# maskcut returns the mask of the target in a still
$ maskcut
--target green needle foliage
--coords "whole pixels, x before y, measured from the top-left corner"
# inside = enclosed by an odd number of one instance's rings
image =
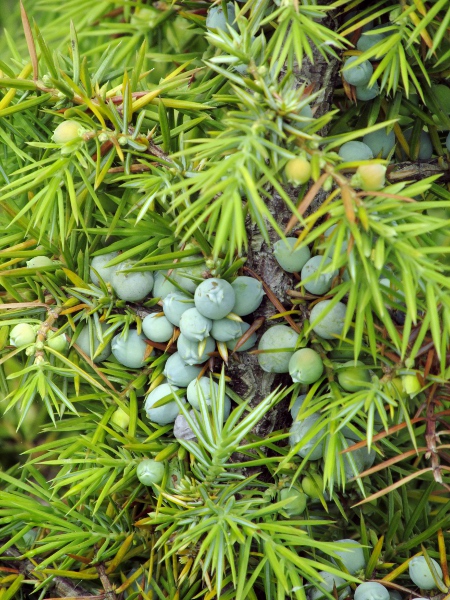
[[[230,600],[350,598],[361,581],[375,580],[405,595],[448,594],[449,456],[445,436],[448,429],[450,312],[449,286],[450,198],[448,170],[450,117],[450,9],[447,1],[341,0],[323,3],[298,0],[133,2],[44,0],[1,10],[0,119],[0,600],[80,596],[112,599]],[[181,344],[178,327],[163,343],[143,337],[145,316],[165,309],[162,291],[135,295],[134,276],[184,295],[190,307],[198,284],[213,277],[231,282],[244,274],[262,282],[266,298],[254,314],[229,317],[250,326],[241,338],[217,342],[195,373],[210,380],[211,399],[202,390],[194,406],[188,385],[176,385],[149,407],[149,396],[170,378],[170,359]],[[258,368],[262,349],[242,350],[245,344],[268,329],[273,320],[296,333],[295,348],[268,348],[273,357],[311,346],[323,361],[323,373],[309,387]],[[305,275],[285,273],[272,257],[273,242],[296,236],[296,247],[323,257],[317,275],[331,282],[323,297],[310,293]],[[434,577],[434,591],[421,590],[408,576],[409,561],[417,554],[440,562],[443,580]],[[342,145],[373,138],[393,141],[372,151],[373,159],[343,158]],[[145,345],[136,368],[127,366],[114,347],[137,333]],[[363,86],[352,86],[345,80],[350,55],[353,69],[369,60],[373,73]],[[163,478],[144,485],[140,469],[149,458],[165,466]],[[342,302],[346,311],[338,333],[327,335],[322,327]],[[350,552],[349,539],[359,542],[365,565],[353,569]],[[344,384],[349,362],[365,376]],[[322,299],[330,302],[318,319],[311,313]],[[177,420],[149,416],[173,410]],[[250,374],[262,387],[247,391]],[[120,271],[126,280],[122,290],[113,277]],[[382,180],[364,179],[368,168]]]

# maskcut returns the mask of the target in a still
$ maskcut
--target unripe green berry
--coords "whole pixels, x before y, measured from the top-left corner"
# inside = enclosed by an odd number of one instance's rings
[[[291,159],[286,163],[285,170],[286,177],[289,182],[295,185],[303,184],[309,181],[311,176],[311,166],[308,160],[299,157],[297,158]]]
[[[58,144],[68,143],[77,139],[81,137],[86,130],[77,122],[73,120],[68,120],[60,123],[56,128],[52,136],[53,141]]]
[[[26,262],[28,268],[36,268],[54,265],[56,263],[55,262],[46,256],[36,256],[38,257],[33,257],[33,258]]]
[[[379,164],[369,164],[367,165],[360,165],[352,179],[352,185],[360,188],[365,191],[376,191],[382,189],[385,184],[386,166]]]
[[[294,248],[298,240],[296,237],[289,237],[284,240],[279,240],[273,245],[275,258],[280,266],[286,271],[292,273],[299,272],[310,258],[310,249],[306,246]]]
[[[305,384],[311,384],[317,381],[321,377],[324,368],[322,360],[319,354],[311,348],[302,348],[294,353],[289,362],[289,373],[294,382]]]
[[[416,375],[403,375],[402,378],[402,383],[404,392],[411,396],[415,395],[420,391],[422,387]]]
[[[36,339],[36,333],[32,325],[25,323],[20,323],[13,327],[10,333],[10,344],[16,347],[20,347],[34,343]]]
[[[122,408],[118,407],[114,413],[112,415],[110,421],[112,422],[121,428],[125,430],[128,426],[129,425],[130,417]]]
[[[293,516],[297,516],[302,514],[305,510],[308,498],[306,494],[295,488],[285,488],[280,491],[280,500],[284,500],[290,497],[291,502],[285,506],[283,510],[285,510],[288,515]]]
[[[68,345],[68,343],[65,334],[54,335],[56,333],[52,331],[47,334],[47,346],[60,353],[65,351]]]
[[[301,484],[304,492],[311,498],[315,499],[319,499],[322,492],[323,494],[323,479],[318,473],[312,472],[304,477],[303,478]]]
[[[142,484],[149,486],[153,484],[157,484],[161,482],[163,478],[165,469],[163,463],[156,461],[152,459],[144,459],[138,466],[136,472],[137,477]]]
[[[338,374],[338,379],[339,383],[344,390],[351,392],[355,392],[362,389],[367,389],[366,383],[370,382],[370,373],[368,369],[360,367],[365,367],[364,362],[358,361],[349,361],[341,365],[344,367],[339,369]]]

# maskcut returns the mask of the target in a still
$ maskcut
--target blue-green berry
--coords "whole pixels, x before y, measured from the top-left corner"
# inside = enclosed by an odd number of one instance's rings
[[[289,443],[291,447],[295,446],[305,438],[320,418],[320,414],[314,412],[313,414],[300,421],[295,421],[292,425],[290,429]],[[313,436],[310,440],[302,444],[297,453],[297,454],[303,458],[307,456],[309,460],[319,460],[323,455],[323,450],[324,444],[322,432],[319,432]]]
[[[152,290],[153,286],[153,276],[150,271],[142,272],[125,272],[135,266],[136,261],[126,261],[117,266],[112,274],[111,279],[111,284],[118,297],[123,300],[131,302],[136,302],[142,300],[148,296]]]
[[[346,162],[350,162],[373,159],[373,154],[371,149],[366,143],[362,142],[355,141],[351,141],[343,144],[340,148],[338,152],[339,156]]]
[[[296,237],[289,237],[285,240],[279,240],[273,245],[275,258],[280,266],[286,271],[292,273],[301,271],[301,270],[310,257],[310,249],[306,246],[293,249],[298,240]]]
[[[100,255],[95,257],[91,260],[90,271],[90,278],[93,283],[98,286],[100,283],[99,275],[104,283],[110,283],[113,274],[118,267],[118,265],[109,267],[105,267],[109,262],[118,256],[118,252],[111,252],[109,253]]]
[[[235,302],[235,293],[233,288],[230,283],[222,279],[214,278],[203,281],[197,288],[194,296],[195,306],[200,313],[209,319],[215,320],[222,319],[232,312]]]
[[[180,389],[176,386],[168,383],[163,383],[149,393],[145,400],[144,409],[149,420],[160,425],[165,425],[174,422],[179,413],[179,408],[177,402],[173,398],[173,393]],[[168,401],[160,406],[153,408],[154,405],[161,400],[167,397]],[[181,396],[180,400],[185,404],[185,398]]]
[[[111,353],[111,344],[109,341],[100,354],[93,359],[94,356],[102,342],[99,339],[95,327],[92,328],[93,334],[93,346],[91,352],[90,340],[89,327],[85,326],[81,331],[74,343],[95,363],[101,362],[109,357]],[[101,327],[103,334],[105,333],[108,328],[108,324],[102,323]]]
[[[142,329],[147,338],[155,342],[162,343],[169,341],[172,337],[174,332],[174,327],[170,321],[165,317],[163,313],[151,313],[145,317],[142,323]]]
[[[192,341],[201,341],[209,336],[213,323],[213,321],[205,317],[195,308],[190,308],[181,315],[180,322],[180,331],[185,337]]]
[[[318,574],[322,579],[320,586],[332,595],[334,587],[339,588],[347,582],[343,578],[325,571],[319,571]],[[326,597],[322,591],[317,587],[313,587],[309,592],[309,600],[314,600],[325,599]],[[343,591],[338,592],[338,596],[339,600],[342,600],[347,597],[350,593],[350,587],[345,587]]]
[[[179,291],[176,285],[168,280],[168,271],[157,271],[154,277],[153,296],[156,298],[160,298],[164,300],[170,293]]]
[[[187,400],[194,409],[200,410],[200,398],[203,398],[207,406],[211,407],[213,403],[217,404],[217,400],[219,392],[219,388],[218,384],[207,377],[200,377],[202,378],[193,380],[189,385],[187,389]],[[226,394],[224,397],[224,420],[228,419],[231,409],[231,403],[229,398]]]
[[[301,394],[303,395],[298,396],[290,410],[290,414],[291,414],[293,420],[296,420],[297,416],[304,401],[306,397],[306,394]]]
[[[389,154],[395,146],[396,140],[395,134],[393,130],[388,133],[386,129],[381,129],[367,134],[363,137],[363,141],[372,151],[375,157],[381,156],[381,158],[387,158]]]
[[[144,366],[145,362],[145,356],[148,346],[146,342],[146,338],[141,334],[139,335],[136,330],[133,329],[128,331],[126,338],[121,334],[116,335],[112,340],[111,347],[113,355],[119,363],[129,368],[140,368]]]
[[[239,316],[245,316],[254,312],[260,305],[264,296],[263,286],[261,282],[252,277],[242,276],[238,276],[231,284],[235,292],[235,304],[233,308],[234,313]]]
[[[206,270],[206,266],[204,262],[202,264],[193,266],[182,266],[173,270],[171,277],[180,287],[190,293],[194,293],[197,287],[203,280],[203,275]],[[203,257],[199,255],[193,255],[181,259],[182,263],[203,260]]]
[[[212,337],[208,337],[201,342],[189,340],[181,333],[177,341],[177,348],[181,358],[187,365],[196,365],[204,363],[210,358],[210,354],[215,351],[216,346],[215,341]],[[200,355],[199,351],[202,347],[204,349]]]
[[[357,86],[355,87],[356,95],[357,100],[364,101],[368,101],[372,100],[380,94],[380,89],[376,81],[373,86],[369,87],[367,85]]]
[[[363,549],[357,541],[350,539],[341,539],[336,541],[339,543],[345,543],[352,547],[347,550],[339,550],[335,551],[341,561],[351,575],[365,568],[366,564]]]
[[[239,335],[235,338],[226,342],[227,348],[234,351],[237,344],[239,340],[250,327],[249,323],[242,322],[239,324],[241,330]],[[257,341],[257,337],[255,333],[254,333],[245,341],[246,342],[235,351],[242,352],[247,351],[254,347]]]
[[[180,353],[178,351],[169,357],[165,364],[164,375],[166,377],[169,384],[184,388],[188,386],[191,381],[198,377],[201,371],[200,367],[189,365],[182,359]]]
[[[242,336],[241,322],[233,320],[228,318],[218,320],[214,320],[211,331],[211,336],[216,340],[220,342],[227,342]]]
[[[389,593],[386,587],[379,583],[375,582],[364,582],[357,587],[354,594],[354,600],[389,600]]]
[[[178,326],[180,325],[180,320],[183,313],[189,309],[195,307],[194,300],[188,296],[179,292],[172,292],[167,295],[163,301],[163,310],[166,317],[173,325]]]
[[[220,30],[228,33],[228,25],[232,26],[237,32],[238,30],[237,24],[235,22],[235,10],[233,2],[228,2],[226,6],[227,10],[227,17],[224,12],[222,6],[212,6],[208,11],[206,19],[206,27],[210,30]]]
[[[313,326],[313,331],[325,339],[333,339],[337,336],[341,335],[344,327],[346,312],[346,307],[342,302],[337,302],[326,315],[322,316],[322,313],[327,310],[332,300],[325,300],[316,304],[311,311],[310,317],[310,321]],[[314,325],[317,319],[321,320]]]
[[[412,559],[409,564],[409,575],[414,584],[420,588],[426,590],[431,590],[437,587],[431,570],[427,563],[425,556],[417,556]],[[435,576],[438,580],[442,580],[443,574],[440,564],[435,559],[429,558],[435,570]]]
[[[264,351],[258,354],[258,361],[261,368],[266,372],[283,373],[289,372],[289,362],[295,350],[296,343],[299,335],[289,327],[282,325],[275,325],[266,331],[262,336],[257,349]]]
[[[351,56],[345,63],[342,75],[345,81],[351,85],[358,86],[367,85],[373,73],[373,68],[371,64],[368,60],[363,61],[356,65],[354,63],[359,60],[359,56]]]
[[[331,288],[332,281],[338,275],[338,270],[326,271],[326,267],[332,262],[330,258],[317,255],[308,260],[301,272],[301,276],[302,284],[309,293],[316,295],[321,295],[327,293]]]

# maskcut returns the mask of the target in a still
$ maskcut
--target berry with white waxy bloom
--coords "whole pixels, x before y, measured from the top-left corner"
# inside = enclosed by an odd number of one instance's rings
[[[163,383],[157,387],[147,395],[144,405],[144,409],[149,420],[160,425],[165,425],[174,422],[179,413],[179,408],[177,402],[169,399],[173,397],[173,393],[177,391],[179,388],[168,383]],[[154,405],[165,397],[168,397],[169,401],[160,406],[153,408]],[[185,398],[181,396],[181,401],[185,404]]]
[[[153,287],[153,276],[151,272],[125,272],[135,266],[136,261],[126,261],[117,266],[111,277],[111,285],[119,298],[126,301],[133,302],[142,300],[149,295]]]
[[[168,271],[157,271],[154,277],[153,296],[156,298],[160,298],[164,300],[170,293],[179,291],[177,287],[172,282],[167,279]]]
[[[351,180],[351,184],[355,187],[360,188],[365,191],[376,191],[381,189],[385,186],[386,166],[379,164],[369,164],[365,165],[360,165]]]
[[[362,472],[364,468],[365,460],[367,456],[367,448],[365,452],[364,449],[358,449],[343,454],[343,461],[345,480],[347,481]],[[346,447],[351,447],[353,444],[351,440],[346,439],[345,441],[347,445]]]
[[[371,149],[368,145],[363,142],[354,141],[350,141],[343,144],[340,148],[338,152],[339,155],[344,161],[349,162],[373,159],[373,153]]]
[[[311,384],[317,381],[321,377],[324,368],[322,360],[319,354],[311,348],[302,348],[293,354],[289,362],[289,373],[294,382],[305,384]]]
[[[373,73],[373,68],[371,63],[367,60],[365,60],[356,65],[354,63],[359,60],[359,56],[353,56],[346,60],[342,74],[345,81],[351,85],[359,86],[367,85]]]
[[[318,575],[324,580],[319,583],[323,589],[332,594],[334,587],[339,588],[347,582],[343,578],[325,571],[319,571]],[[324,593],[317,587],[313,587],[309,592],[309,600],[314,600],[325,599]],[[350,587],[345,587],[343,591],[338,592],[338,596],[339,600],[343,600],[347,596],[350,594]]]
[[[224,12],[222,6],[212,6],[208,11],[206,19],[206,27],[210,30],[221,30],[228,33],[228,25],[232,26],[237,32],[238,30],[237,24],[235,22],[235,10],[233,2],[228,2],[226,6],[227,10],[227,16]]]
[[[396,140],[395,134],[393,130],[388,133],[386,129],[381,129],[365,135],[363,138],[363,142],[369,146],[373,153],[374,157],[380,156],[385,159],[394,147]]]
[[[417,556],[412,559],[409,564],[409,575],[414,584],[420,588],[426,590],[431,590],[437,587],[431,570],[427,563],[425,556]],[[438,580],[442,581],[443,573],[441,567],[437,561],[431,558],[430,559],[435,571],[434,575]]]
[[[235,338],[226,342],[227,348],[234,351],[237,344],[239,340],[250,327],[249,323],[242,322],[239,323],[241,330],[240,334]],[[235,351],[242,352],[250,350],[256,344],[257,338],[256,334],[252,333],[248,339]]]
[[[297,157],[292,159],[288,160],[285,167],[285,172],[287,180],[291,183],[295,185],[300,185],[306,183],[310,180],[311,176],[311,165],[306,158]]]
[[[25,323],[18,323],[10,332],[10,344],[15,347],[19,347],[31,344],[35,342],[36,338],[36,332],[32,325]]]
[[[209,319],[216,320],[226,317],[233,309],[235,301],[235,293],[233,288],[230,283],[222,279],[212,278],[204,281],[197,287],[194,296],[195,306],[200,313]]]
[[[147,315],[142,322],[142,329],[147,338],[155,342],[161,343],[169,341],[172,337],[174,332],[174,327],[164,315],[163,313],[152,313]]]
[[[354,594],[354,600],[389,600],[389,593],[386,587],[379,583],[375,582],[364,582],[357,587]]]
[[[291,414],[293,420],[296,420],[297,416],[302,405],[306,397],[306,394],[301,394],[303,395],[298,396],[290,410],[290,414]]]
[[[240,337],[242,334],[241,323],[237,321],[227,318],[218,320],[214,320],[212,323],[211,336],[216,340],[220,342],[227,342]]]
[[[433,153],[433,147],[430,136],[426,131],[421,131],[419,141],[419,148],[417,157],[421,160],[427,160],[431,158]],[[404,137],[409,143],[412,137],[413,129],[409,128],[403,132]]]
[[[95,327],[92,328],[93,334],[93,352],[91,352],[89,334],[89,327],[85,326],[81,331],[75,343],[91,360],[101,343],[97,336]],[[110,356],[111,352],[111,344],[109,341],[103,350],[93,361],[95,363],[101,362]],[[108,329],[108,324],[101,324],[101,328],[103,333]]]
[[[326,339],[333,339],[337,336],[341,335],[344,327],[346,312],[346,305],[338,301],[325,316],[315,325],[312,326],[315,333]],[[312,325],[315,322],[329,306],[332,300],[325,300],[316,304],[311,311],[310,316],[310,321]]]
[[[33,258],[26,262],[28,268],[36,268],[50,266],[55,264],[55,262],[46,256],[36,256],[38,257],[33,257]]]
[[[181,292],[170,292],[165,298],[163,302],[163,310],[166,317],[174,326],[179,326],[182,314],[189,309],[195,307],[194,300]]]
[[[376,81],[372,87],[364,86],[355,86],[356,96],[357,100],[364,101],[369,101],[375,98],[380,94],[380,89]]]
[[[205,317],[195,308],[190,308],[181,315],[180,322],[180,330],[183,335],[192,341],[201,341],[207,337],[208,337],[212,327],[213,321]]]
[[[279,240],[273,245],[274,250],[273,253],[279,265],[286,271],[292,273],[299,272],[310,258],[310,249],[306,246],[293,249],[298,240],[296,237],[289,237],[285,240]]]
[[[196,365],[204,363],[210,358],[210,354],[215,350],[216,346],[215,341],[212,337],[208,337],[201,342],[189,340],[181,333],[177,341],[177,346],[178,352],[182,360],[188,365]],[[199,348],[204,347],[201,356],[199,353]]]
[[[289,372],[289,362],[295,350],[295,346],[299,335],[289,327],[282,325],[275,325],[266,331],[262,336],[257,349],[265,351],[258,354],[258,361],[261,368],[266,372],[283,373]],[[279,349],[285,349],[282,351]]]
[[[109,253],[100,255],[93,258],[91,262],[90,269],[90,278],[93,283],[98,286],[100,282],[99,278],[94,271],[94,269],[105,283],[110,283],[112,275],[117,268],[117,266],[106,267],[107,263],[118,256],[118,252],[111,252]]]
[[[362,361],[348,361],[341,366],[344,367],[338,370],[338,380],[341,387],[347,391],[354,392],[368,387],[363,384],[370,382],[370,373]]]
[[[332,262],[330,258],[325,258],[320,255],[316,255],[308,260],[301,272],[302,284],[309,293],[316,295],[320,295],[324,294],[330,290],[332,281],[338,275],[338,270],[336,269],[332,271],[319,273],[321,270]],[[304,283],[302,281],[311,277],[312,278]]]
[[[235,292],[235,304],[233,308],[233,313],[239,316],[245,316],[255,311],[261,304],[264,294],[262,283],[253,277],[242,276],[238,276],[231,284]]]
[[[200,367],[189,365],[183,361],[179,352],[176,352],[165,362],[164,375],[166,377],[169,384],[181,387],[187,387],[191,381],[197,377],[201,371]]]
[[[136,473],[138,480],[143,484],[147,486],[160,483],[163,479],[165,468],[163,462],[158,462],[152,459],[145,459],[140,462],[137,468]]]
[[[205,401],[208,407],[211,407],[213,403],[217,403],[217,399],[219,391],[219,385],[207,377],[200,377],[202,378],[193,380],[189,385],[187,389],[187,400],[194,409],[200,410],[200,398],[202,397]],[[231,402],[229,397],[225,394],[224,399],[224,422],[228,417],[231,410]]]
[[[391,32],[387,31],[375,33],[374,32],[378,30],[386,28],[386,24],[382,24],[362,33],[357,43],[357,49],[363,52],[371,48],[380,42],[387,37],[391,36]]]
[[[316,422],[320,419],[320,413],[313,413],[313,414],[300,421],[295,421],[292,425],[289,432],[289,445],[293,447],[306,437],[314,426]],[[313,436],[310,440],[302,445],[296,453],[303,458],[309,455],[308,460],[319,460],[323,455],[324,440],[321,440],[323,434],[320,432]]]
[[[288,504],[284,506],[283,510],[290,516],[296,516],[301,515],[304,511],[306,507],[308,496],[296,488],[283,488],[280,492],[280,500],[284,500],[290,497],[291,501]]]
[[[112,353],[119,363],[129,368],[140,368],[144,366],[145,362],[145,356],[148,346],[143,335],[139,335],[136,330],[133,329],[128,331],[126,338],[121,334],[116,335],[112,340],[111,349],[112,347]],[[152,351],[149,355],[153,354],[153,349]]]
[[[339,543],[343,543],[354,546],[354,548],[350,548],[347,550],[343,550],[335,551],[339,558],[350,574],[354,574],[364,568],[365,568],[366,564],[362,547],[360,545],[357,541],[350,539],[341,539],[336,541]]]
[[[203,260],[203,257],[199,255],[195,255],[180,259],[183,262],[190,262],[202,260],[202,264],[189,267],[187,265],[173,270],[171,277],[180,287],[190,293],[194,293],[197,287],[203,278],[203,274],[206,269],[206,266]]]
[[[49,331],[47,335],[47,346],[56,351],[61,353],[67,348],[68,344],[65,334],[55,335],[55,332]]]

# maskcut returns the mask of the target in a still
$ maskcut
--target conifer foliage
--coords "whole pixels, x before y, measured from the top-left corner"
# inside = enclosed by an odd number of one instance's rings
[[[450,584],[446,554],[449,526],[450,456],[445,438],[449,423],[450,253],[450,8],[447,0],[339,0],[324,3],[308,0],[189,1],[45,0],[16,4],[2,14],[0,84],[0,600],[38,598],[257,600],[308,599],[396,600],[448,593]]]

